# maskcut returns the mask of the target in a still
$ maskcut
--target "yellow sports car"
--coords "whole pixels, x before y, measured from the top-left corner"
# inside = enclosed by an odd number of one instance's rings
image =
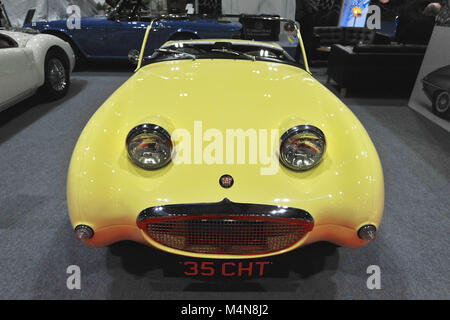
[[[360,122],[346,106],[310,74],[306,58],[299,64],[277,44],[242,40],[188,40],[168,42],[150,56],[144,54],[146,41],[151,32],[150,25],[140,53],[135,52],[130,55],[138,64],[135,74],[100,107],[85,127],[74,150],[69,170],[67,190],[70,218],[78,239],[93,247],[103,246],[122,240],[131,240],[144,243],[164,251],[184,256],[217,259],[256,258],[281,254],[317,241],[327,241],[347,247],[358,248],[374,240],[382,217],[384,202],[384,186],[382,169],[378,155],[370,138]]]

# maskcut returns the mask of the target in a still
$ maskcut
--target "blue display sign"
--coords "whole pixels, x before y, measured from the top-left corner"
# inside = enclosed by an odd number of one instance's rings
[[[346,27],[365,27],[369,6],[371,0],[344,0],[340,17],[339,26]]]

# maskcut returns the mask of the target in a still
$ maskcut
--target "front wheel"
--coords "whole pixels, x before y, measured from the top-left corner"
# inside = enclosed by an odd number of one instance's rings
[[[47,55],[45,61],[45,81],[42,90],[43,95],[49,100],[56,100],[61,98],[65,96],[69,90],[70,84],[70,69],[68,60],[65,55],[57,50],[50,50]]]
[[[447,91],[439,91],[441,92],[436,93],[435,97],[433,101],[433,112],[437,115],[441,117],[449,117],[450,115],[450,93]]]

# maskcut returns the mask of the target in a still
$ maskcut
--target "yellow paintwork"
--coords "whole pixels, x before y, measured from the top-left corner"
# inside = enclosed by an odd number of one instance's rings
[[[300,30],[295,23],[294,23],[297,36],[302,53],[302,54],[304,61],[305,68],[308,73],[310,73],[309,64],[307,58],[305,49],[302,37],[301,36]]]
[[[198,257],[221,258],[236,258],[236,256],[191,254],[164,247],[154,242],[138,229],[135,219],[143,209],[159,205],[210,202],[217,202],[227,198],[234,202],[289,206],[307,211],[314,217],[314,229],[292,249],[305,244],[325,240],[349,247],[360,247],[368,243],[358,238],[357,231],[363,224],[374,224],[378,229],[382,216],[384,201],[384,186],[382,169],[376,150],[362,125],[347,107],[308,73],[300,68],[283,64],[244,60],[197,59],[154,63],[141,68],[99,108],[84,129],[74,150],[68,175],[67,193],[70,218],[73,226],[84,224],[91,226],[95,232],[94,237],[84,243],[93,246],[102,246],[125,239],[146,243],[169,252]],[[275,175],[260,175],[261,164],[202,164],[171,164],[157,171],[147,171],[132,164],[126,155],[125,140],[128,132],[136,125],[148,122],[163,125],[171,134],[175,128],[185,128],[193,134],[194,121],[202,120],[203,132],[210,128],[216,128],[225,135],[225,129],[280,129],[280,134],[292,126],[308,123],[320,127],[327,139],[327,150],[323,160],[317,167],[305,172],[293,172],[281,166]],[[235,181],[232,188],[224,189],[217,183],[222,174],[231,174]],[[238,257],[252,258],[270,255]],[[203,142],[204,149],[209,142]]]

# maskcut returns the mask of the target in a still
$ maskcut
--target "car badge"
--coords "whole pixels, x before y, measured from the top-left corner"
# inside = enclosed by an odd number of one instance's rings
[[[227,175],[222,175],[219,180],[220,185],[224,188],[229,188],[233,185],[234,181],[233,177],[231,175],[225,174]]]

